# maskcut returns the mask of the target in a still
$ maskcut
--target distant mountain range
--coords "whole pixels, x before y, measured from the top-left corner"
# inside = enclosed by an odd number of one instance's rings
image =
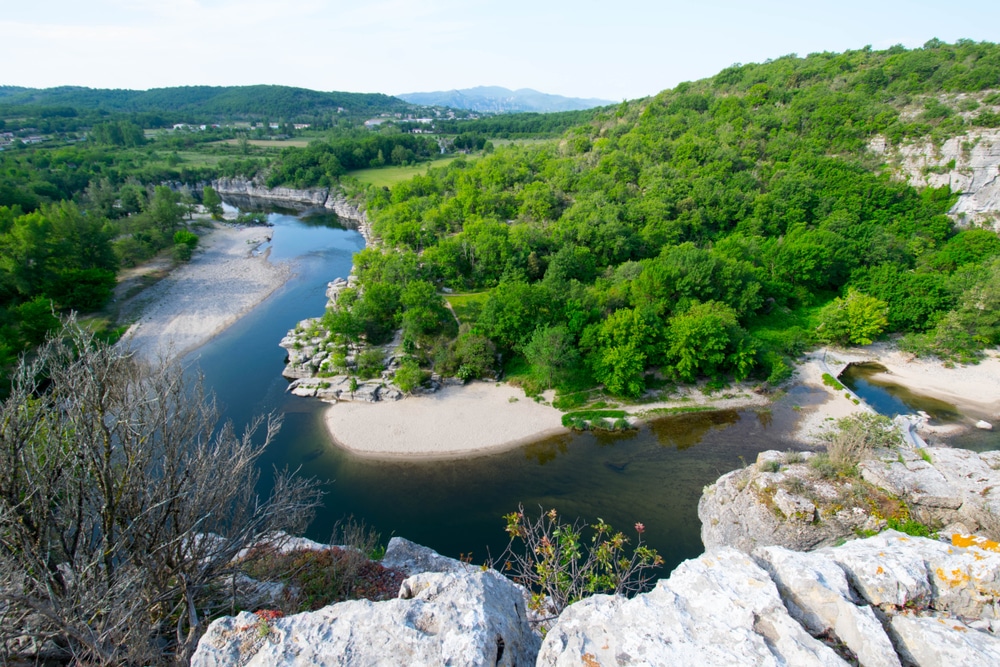
[[[492,86],[480,86],[468,89],[433,92],[420,92],[395,95],[397,97],[410,103],[428,106],[445,106],[456,109],[495,113],[534,112],[554,112],[580,110],[609,105],[616,103],[609,100],[573,98],[543,93],[530,89],[521,89],[514,91],[502,87]]]

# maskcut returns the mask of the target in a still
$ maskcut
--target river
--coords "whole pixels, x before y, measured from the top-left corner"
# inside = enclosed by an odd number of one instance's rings
[[[223,409],[238,429],[255,415],[272,411],[284,415],[284,427],[263,456],[261,491],[267,493],[272,467],[300,468],[302,474],[323,480],[326,503],[307,532],[310,538],[327,541],[335,521],[349,514],[380,531],[384,543],[392,534],[406,537],[453,557],[470,556],[475,563],[500,554],[506,544],[502,516],[523,504],[528,511],[553,507],[568,518],[603,519],[623,530],[643,521],[646,540],[664,556],[668,569],[702,552],[697,506],[703,487],[727,471],[752,463],[761,450],[791,447],[784,439],[797,419],[797,408],[820,401],[826,394],[799,386],[766,410],[720,411],[663,418],[626,434],[575,434],[549,438],[502,453],[462,460],[426,462],[378,461],[356,457],[333,446],[321,419],[327,404],[286,394],[287,381],[280,375],[286,352],[276,344],[299,320],[323,313],[326,282],[350,272],[352,255],[365,245],[357,231],[342,229],[332,215],[307,217],[272,212],[273,236],[270,251],[272,261],[293,260],[295,275],[282,289],[210,342],[184,358],[184,363],[199,367]]]

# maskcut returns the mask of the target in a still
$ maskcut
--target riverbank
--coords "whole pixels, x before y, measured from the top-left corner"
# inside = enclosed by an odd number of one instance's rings
[[[803,442],[818,444],[821,435],[836,419],[869,409],[864,403],[856,403],[852,394],[844,387],[837,389],[823,382],[824,372],[836,377],[851,363],[878,363],[887,370],[871,378],[898,385],[914,393],[951,403],[965,418],[967,424],[921,424],[920,432],[942,436],[953,435],[972,426],[979,419],[997,426],[1000,421],[1000,361],[997,350],[989,351],[984,359],[975,365],[949,365],[937,359],[918,358],[884,342],[846,350],[817,350],[807,354],[804,361],[797,369],[797,382],[828,393],[828,399],[820,405],[804,410],[795,437]]]
[[[327,430],[336,445],[361,457],[395,459],[444,459],[476,456],[510,449],[554,435],[570,433],[562,424],[563,412],[550,406],[554,391],[545,392],[542,402],[526,397],[522,389],[503,383],[474,382],[461,386],[446,386],[433,394],[408,397],[397,402],[338,402],[328,408],[325,417]],[[721,394],[707,395],[695,387],[682,388],[667,400],[646,403],[614,406],[610,409],[625,410],[632,425],[671,414],[707,410],[738,409],[767,406],[769,399],[741,386]]]
[[[259,247],[270,240],[273,229],[266,227],[239,227],[215,223],[209,232],[201,236],[198,249],[191,261],[177,267],[156,283],[120,305],[119,317],[125,322],[134,321],[119,344],[126,346],[141,359],[152,363],[168,361],[202,345],[236,321],[265,299],[290,278],[292,270],[287,263],[274,264],[269,261],[267,252],[258,252]]]

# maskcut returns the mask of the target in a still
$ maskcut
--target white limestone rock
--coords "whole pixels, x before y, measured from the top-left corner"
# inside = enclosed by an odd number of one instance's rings
[[[459,573],[479,569],[455,559],[449,558],[441,555],[434,550],[398,536],[391,538],[381,562],[384,567],[401,571],[410,576],[426,572],[449,573]]]
[[[569,606],[546,636],[536,664],[540,666],[599,665],[697,665],[701,667],[741,665],[842,666],[848,664],[831,649],[814,638],[790,617],[772,580],[746,554],[725,547],[681,564],[667,580],[661,580],[653,591],[628,600],[610,596],[595,596]]]
[[[957,619],[898,615],[891,620],[891,627],[896,636],[900,654],[908,663],[920,667],[946,667],[999,665],[1000,661],[1000,639],[990,634],[973,630]]]
[[[901,667],[890,640],[872,609],[854,601],[846,576],[833,559],[824,554],[795,552],[781,547],[772,546],[756,550],[752,556],[771,575],[792,617],[801,623],[814,636],[833,635],[854,654],[862,667]]]
[[[214,621],[200,643],[191,663],[192,667],[337,666],[442,665],[467,666],[495,665],[509,667],[534,664],[540,640],[527,623],[521,589],[495,571],[475,569],[457,573],[423,573],[404,580],[399,599],[381,602],[352,601],[331,605],[315,612],[299,614],[264,623],[248,612]]]
[[[898,164],[899,175],[917,187],[929,186],[934,187],[949,186],[953,192],[960,193],[958,200],[949,212],[959,222],[975,221],[989,225],[996,229],[1000,227],[996,214],[1000,209],[1000,129],[972,130],[965,135],[949,139],[939,146],[927,141],[891,148],[883,139],[881,146],[876,143],[869,144],[872,150],[886,154]]]

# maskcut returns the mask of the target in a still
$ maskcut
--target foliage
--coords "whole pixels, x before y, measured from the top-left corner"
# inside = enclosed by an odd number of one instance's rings
[[[824,373],[822,376],[823,385],[831,387],[834,391],[841,391],[844,389],[844,385],[839,382],[838,380],[828,373]]]
[[[409,394],[422,383],[424,379],[424,375],[415,359],[409,358],[405,358],[400,364],[394,375],[394,382],[399,389],[405,393]]]
[[[686,83],[649,99],[591,112],[588,121],[566,130],[559,142],[502,146],[476,160],[460,159],[392,187],[366,189],[367,211],[387,255],[418,256],[420,278],[438,285],[490,294],[480,311],[462,315],[508,359],[531,350],[526,376],[541,386],[556,383],[545,361],[529,345],[536,332],[563,326],[579,360],[564,367],[571,375],[585,368],[613,394],[634,397],[644,393],[646,371],[659,366],[678,380],[760,377],[777,382],[788,376],[792,360],[820,336],[846,343],[869,342],[885,331],[914,332],[940,328],[941,338],[962,349],[981,346],[991,325],[953,316],[965,288],[955,277],[989,262],[998,244],[988,231],[955,231],[947,214],[955,195],[946,188],[917,190],[882,173],[867,147],[872,135],[884,135],[891,145],[921,135],[939,139],[966,131],[963,118],[939,92],[979,93],[997,71],[1000,47],[963,41],[951,46],[934,41],[921,49],[814,54],[731,68],[708,80]],[[916,102],[925,111],[916,119],[899,111]],[[363,288],[386,279],[372,273],[360,276]],[[836,293],[842,296],[819,317],[819,309]]]
[[[211,185],[203,186],[202,203],[211,216],[213,220],[221,220],[223,215],[222,199]]]
[[[554,616],[574,602],[593,594],[635,594],[645,589],[653,577],[653,570],[662,564],[662,558],[642,541],[643,524],[635,523],[636,546],[629,548],[629,538],[600,519],[588,526],[579,520],[571,524],[563,521],[554,509],[544,512],[537,519],[527,516],[520,505],[518,511],[505,515],[506,531],[511,541],[499,560],[503,571],[532,592],[531,607]],[[589,540],[584,533],[589,528]]]
[[[568,412],[562,416],[562,422],[563,426],[580,430],[585,430],[606,424],[610,419],[610,423],[614,424],[619,420],[624,420],[628,416],[626,412],[622,410],[602,410],[592,409],[587,410]]]
[[[818,334],[821,339],[832,343],[867,345],[880,335],[888,324],[887,314],[888,310],[887,305],[884,301],[851,289],[845,298],[837,298],[821,311]]]
[[[532,366],[546,388],[551,387],[567,368],[572,367],[576,362],[579,354],[573,343],[572,338],[565,326],[557,325],[555,326],[539,326],[532,335],[531,339],[525,344],[522,351],[526,359]]]
[[[129,355],[98,342],[71,320],[60,337],[40,347],[33,361],[20,363],[10,397],[0,405],[0,602],[5,611],[0,637],[5,643],[25,633],[39,642],[54,636],[78,662],[109,664],[163,664],[171,657],[182,662],[189,658],[209,616],[230,604],[219,592],[221,584],[234,575],[234,557],[251,545],[266,545],[276,531],[303,529],[320,497],[314,483],[279,473],[269,498],[257,496],[258,458],[280,425],[274,418],[255,420],[240,436],[229,423],[220,427],[214,403],[176,367],[144,368]],[[218,475],[219,461],[226,461],[226,475]],[[265,432],[261,439],[253,435],[261,426]]]
[[[199,238],[196,234],[186,230],[179,230],[173,235],[174,245],[174,257],[180,261],[186,261],[190,260],[194,249],[198,244]]]
[[[674,316],[669,322],[666,335],[668,342],[665,354],[668,371],[681,381],[692,382],[699,376],[717,377],[721,372],[730,372],[738,379],[745,379],[753,365],[758,345],[738,324],[735,312],[725,304],[711,301],[705,303],[696,303],[687,310]]]
[[[935,534],[928,526],[910,518],[902,519],[894,517],[887,518],[887,528],[898,531],[912,536],[919,537],[933,538]]]
[[[335,526],[330,542],[339,545],[317,550],[308,549],[292,550],[279,549],[280,545],[267,545],[254,548],[242,559],[247,575],[261,582],[280,582],[285,584],[279,604],[282,614],[292,614],[316,610],[328,605],[350,599],[385,600],[394,598],[404,577],[401,572],[388,569],[370,559],[380,550],[379,534],[362,523],[349,518]]]
[[[378,348],[368,348],[359,354],[357,360],[357,374],[362,378],[371,378],[378,377],[384,368],[384,354],[382,350]]]

